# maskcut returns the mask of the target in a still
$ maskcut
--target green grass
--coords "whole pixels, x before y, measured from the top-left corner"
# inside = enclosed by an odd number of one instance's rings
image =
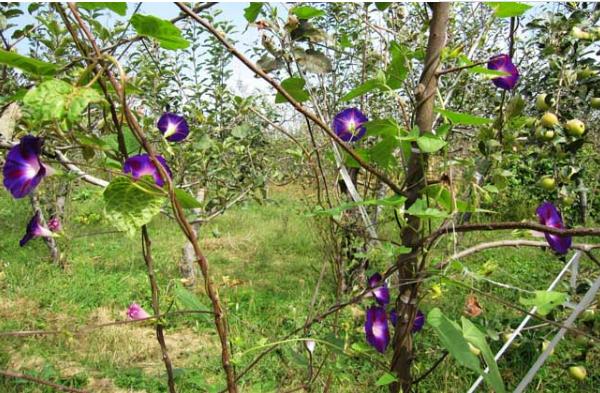
[[[75,336],[66,333],[82,326],[124,319],[124,309],[134,300],[150,310],[150,291],[138,239],[111,232],[112,228],[101,219],[101,195],[91,188],[76,191],[76,201],[69,204],[64,238],[58,239],[68,258],[66,271],[50,264],[44,243],[38,239],[21,249],[17,244],[31,211],[27,200],[14,201],[3,193],[0,197],[0,272],[0,331],[42,329],[61,330],[65,333],[46,337],[12,338],[0,337],[0,366],[98,392],[165,392],[163,365],[151,326],[117,326]],[[296,191],[276,190],[268,203],[248,202],[237,206],[201,229],[201,243],[211,266],[211,275],[228,310],[230,334],[238,372],[243,369],[266,344],[274,343],[304,323],[314,288],[328,253],[313,220],[304,213],[305,206]],[[330,392],[386,391],[386,387],[374,388],[375,381],[385,372],[377,364],[390,362],[391,350],[383,357],[369,348],[360,353],[351,350],[365,347],[361,316],[355,317],[349,307],[340,313],[337,337],[333,337],[333,317],[313,326],[308,335],[346,350],[331,352],[323,341],[318,344],[313,363],[318,366],[326,354],[330,355],[320,375],[333,377]],[[182,316],[167,319],[167,342],[174,362],[179,393],[217,390],[223,385],[218,340],[210,319]],[[585,344],[570,333],[528,390],[540,392],[593,392],[600,383],[600,353],[597,345]],[[497,249],[479,253],[463,261],[465,267],[475,273],[492,260],[497,266],[488,278],[528,290],[544,289],[561,268],[561,262],[548,252],[535,249]],[[242,392],[269,392],[297,387],[306,380],[308,360],[301,341],[282,344],[265,358],[241,381]],[[178,264],[184,239],[173,221],[159,216],[149,226],[163,310],[172,304],[177,309]],[[513,388],[539,353],[542,339],[554,330],[546,326],[526,333],[498,364],[508,386]],[[448,359],[419,386],[419,392],[464,392],[477,376]],[[494,335],[517,325],[522,317],[518,312],[478,294],[484,313],[473,321]],[[459,319],[469,289],[444,281],[442,296],[434,298],[430,289],[434,282],[424,285],[423,311],[439,306],[452,319]],[[429,326],[415,336],[415,376],[428,369],[441,354],[439,343]],[[521,293],[464,276],[459,268],[448,273],[454,280],[517,304]],[[317,299],[316,311],[323,312],[336,300],[332,271],[328,268]],[[0,378],[0,393],[50,391],[22,381]],[[586,366],[589,376],[585,382],[575,382],[565,371],[573,363]],[[495,239],[502,235],[489,233],[464,235],[461,245]],[[373,255],[372,268],[383,268],[387,260],[383,251]],[[594,325],[578,323],[578,327],[599,336],[599,321]],[[205,306],[209,305],[200,282],[193,291]],[[593,278],[593,266],[584,262],[582,277]],[[442,243],[436,253],[452,252],[451,243]],[[494,351],[502,345],[501,340],[489,340]],[[389,237],[395,237],[390,225],[385,231]],[[564,311],[557,311],[551,317],[564,317]],[[355,312],[370,303],[366,300]]]

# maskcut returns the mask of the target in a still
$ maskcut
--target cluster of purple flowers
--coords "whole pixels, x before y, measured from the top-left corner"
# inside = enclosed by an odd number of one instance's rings
[[[44,142],[43,138],[30,135],[20,138],[20,142],[9,150],[3,169],[3,184],[15,199],[22,198],[32,193],[45,177],[51,174],[55,171],[41,160],[42,150]],[[136,180],[143,176],[148,175],[153,177],[157,186],[162,187],[164,183],[157,168],[147,154],[141,154],[127,158],[124,164],[123,172],[130,175]],[[184,117],[171,113],[164,113],[157,122],[157,127],[167,141],[174,142],[179,142],[185,139],[189,133],[189,127]],[[36,237],[48,237],[55,236],[54,232],[61,231],[61,223],[57,217],[52,217],[48,222],[48,227],[42,226],[41,213],[37,210],[27,225],[26,233],[19,243],[23,246]],[[173,175],[162,155],[156,155],[157,159],[169,176]]]
[[[365,329],[366,339],[368,343],[381,353],[384,353],[390,341],[390,336],[388,319],[394,327],[398,326],[398,314],[395,309],[391,309],[388,316],[386,308],[390,302],[390,297],[389,288],[380,273],[376,273],[369,278],[368,283],[369,287],[374,289],[370,292],[374,298],[376,303],[368,308],[366,312]],[[413,333],[420,331],[423,327],[425,320],[424,314],[418,310],[411,329]]]

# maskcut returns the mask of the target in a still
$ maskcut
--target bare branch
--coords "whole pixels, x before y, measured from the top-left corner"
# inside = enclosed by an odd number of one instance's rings
[[[274,79],[266,73],[234,47],[228,40],[223,33],[218,31],[210,22],[199,16],[185,4],[180,2],[174,3],[182,10],[205,28],[219,41],[223,44],[231,54],[240,60],[243,64],[257,75],[268,83],[290,103],[297,111],[316,124],[332,139],[344,150],[358,162],[360,166],[377,177],[391,188],[396,194],[402,194],[402,188],[398,185],[383,172],[367,163],[356,151],[343,141],[315,114],[310,111],[295,99]]]
[[[57,384],[49,381],[38,378],[28,375],[9,370],[0,370],[0,375],[11,378],[28,380],[37,384],[51,387],[57,390],[62,392],[81,393],[91,393],[88,391]]]

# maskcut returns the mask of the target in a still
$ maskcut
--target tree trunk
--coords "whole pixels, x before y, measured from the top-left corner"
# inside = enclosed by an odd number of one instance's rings
[[[411,253],[402,255],[398,258],[397,263],[399,277],[400,291],[396,304],[399,320],[393,339],[393,346],[394,352],[391,365],[391,371],[397,376],[398,382],[390,385],[390,391],[394,393],[402,391],[406,393],[410,392],[412,383],[411,366],[414,357],[411,331],[416,311],[416,285],[402,285],[406,282],[411,282],[417,277],[418,264],[423,252],[419,245],[421,221],[418,217],[407,215],[407,226],[402,229],[402,244],[412,249]],[[434,119],[433,112],[435,94],[437,87],[437,73],[441,53],[445,45],[450,5],[449,3],[430,3],[429,5],[433,12],[429,28],[429,34],[424,67],[416,93],[416,123],[422,135],[431,131]],[[406,176],[406,195],[407,199],[405,209],[409,208],[421,195],[422,191],[426,185],[427,161],[427,155],[419,153],[415,145],[409,161]]]

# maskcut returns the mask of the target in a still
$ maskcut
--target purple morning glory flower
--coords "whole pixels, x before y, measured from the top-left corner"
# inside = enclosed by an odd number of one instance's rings
[[[519,74],[518,70],[514,64],[513,64],[510,56],[506,54],[501,54],[491,58],[488,62],[488,69],[493,70],[505,72],[510,75],[499,76],[492,79],[492,82],[498,87],[505,90],[510,90],[514,88],[519,78]]]
[[[140,320],[150,318],[150,316],[140,305],[136,303],[132,303],[128,308],[126,313],[128,318],[131,320]]]
[[[423,328],[425,321],[425,315],[420,311],[422,310],[417,310],[417,311],[413,324],[411,331],[414,333],[419,332]]]
[[[388,327],[386,311],[383,307],[373,306],[367,309],[366,315],[365,330],[367,342],[375,348],[379,353],[384,353],[390,341],[390,336]]]
[[[560,229],[564,228],[562,218],[559,212],[553,204],[546,201],[541,204],[537,209],[536,212],[539,218],[540,223],[547,226]],[[551,248],[559,254],[565,254],[571,246],[572,238],[568,236],[566,237],[562,237],[554,234],[544,233],[545,237]]]
[[[29,241],[35,238],[40,237],[52,237],[53,233],[47,228],[41,225],[41,221],[40,212],[36,211],[35,215],[31,219],[28,224],[26,229],[26,233],[20,241],[19,243],[21,247],[25,246]]]
[[[53,232],[57,232],[61,230],[62,228],[61,222],[60,221],[58,217],[52,217],[48,222],[48,229]]]
[[[392,309],[389,314],[389,317],[391,322],[394,327],[396,327],[398,320],[398,314],[396,310],[394,309]]]
[[[41,162],[40,157],[41,151],[43,144],[43,139],[30,135],[23,136],[18,144],[11,148],[6,157],[6,161],[3,169],[4,185],[10,192],[14,198],[22,198],[31,193],[38,185],[44,177],[51,174],[53,170]]]
[[[417,310],[417,313],[411,330],[413,334],[414,333],[419,332],[423,328],[425,320],[425,315],[419,310]],[[391,322],[394,327],[397,326],[398,320],[398,314],[396,310],[392,309],[389,314],[389,317]]]
[[[379,304],[384,306],[388,304],[390,300],[389,290],[387,286],[380,273],[374,273],[369,279],[369,287],[376,288],[372,292],[376,300]]]
[[[141,154],[139,155],[129,157],[125,162],[123,168],[124,173],[130,173],[134,179],[138,179],[143,176],[152,176],[159,187],[163,187],[164,182],[160,175],[158,170],[151,160],[149,154]],[[172,173],[166,162],[162,156],[158,155],[155,157],[163,166],[170,177],[172,177]]]
[[[187,122],[184,117],[170,112],[165,112],[159,119],[157,123],[158,128],[166,139],[171,142],[178,142],[184,140],[188,136],[189,132],[189,128]]]
[[[334,118],[333,123],[333,130],[339,138],[346,142],[350,142],[360,140],[364,135],[367,129],[362,125],[368,121],[368,119],[358,108],[347,108],[338,113]]]

